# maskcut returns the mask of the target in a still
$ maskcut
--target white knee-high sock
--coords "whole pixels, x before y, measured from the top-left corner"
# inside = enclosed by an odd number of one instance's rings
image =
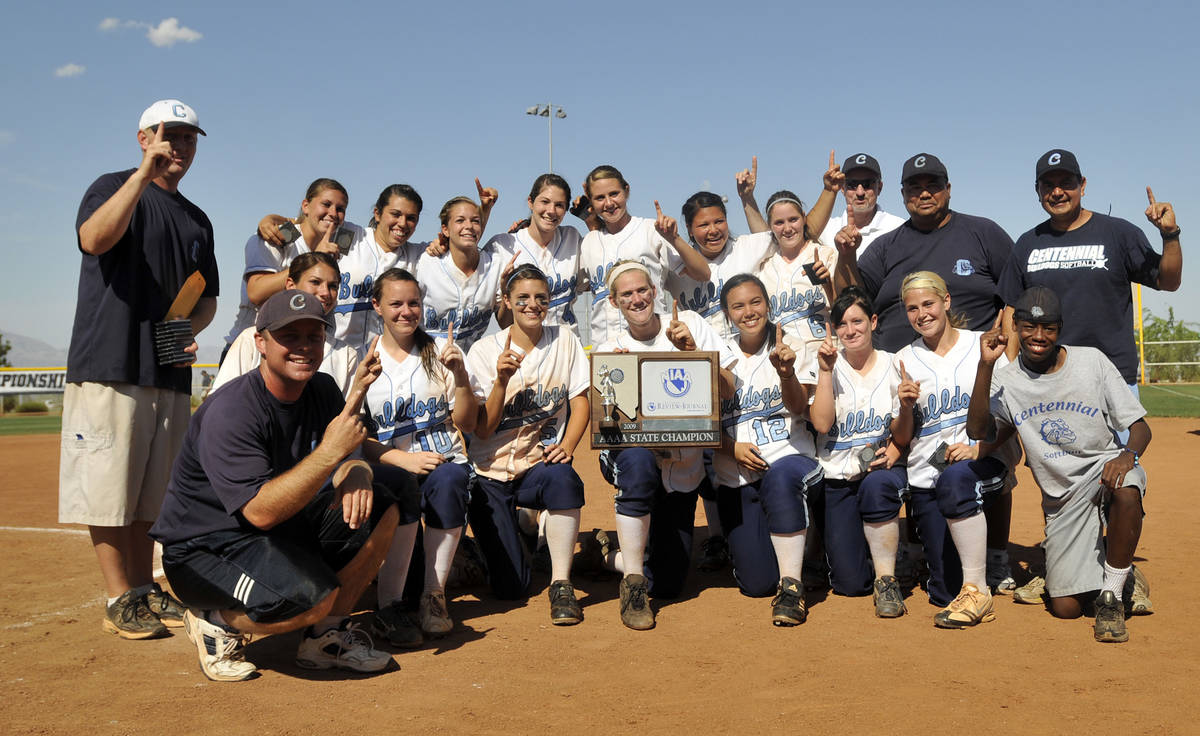
[[[377,589],[378,603],[381,608],[399,600],[403,593],[414,546],[417,530],[417,521],[397,527],[391,545],[378,574],[378,585]]]
[[[580,524],[580,509],[575,509],[548,511],[544,513],[544,526],[546,542],[551,557],[551,581],[570,581],[570,572]]]
[[[617,569],[625,575],[637,574],[644,575],[644,559],[650,524],[650,515],[636,517],[623,515],[618,513],[615,517],[615,523],[620,549],[615,561]]]
[[[786,534],[771,533],[770,538],[776,557],[779,570],[781,577],[789,577],[797,580],[801,578],[806,538],[806,529],[797,532]]]
[[[982,512],[966,518],[947,520],[950,532],[960,558],[962,565],[964,583],[972,583],[982,591],[987,590],[986,577],[986,547],[987,525],[986,517]]]
[[[874,565],[876,578],[895,575],[895,562],[899,544],[899,537],[900,527],[898,518],[883,522],[864,522],[863,527]]]
[[[463,531],[462,526],[451,529],[441,529],[426,527],[424,537],[425,571],[424,592],[444,591],[456,551]]]

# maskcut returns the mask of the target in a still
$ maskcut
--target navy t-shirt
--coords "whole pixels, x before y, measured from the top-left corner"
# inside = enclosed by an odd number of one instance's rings
[[[1013,242],[1001,227],[990,219],[954,212],[946,225],[927,233],[914,228],[910,219],[898,228],[879,237],[857,263],[865,291],[873,296],[879,322],[874,344],[881,349],[894,352],[916,339],[917,333],[912,329],[900,298],[901,282],[910,273],[923,270],[933,271],[945,279],[952,300],[951,311],[968,318],[967,329],[988,330],[1003,304],[997,293],[996,285],[1012,252]]]
[[[296,403],[283,403],[268,391],[259,370],[252,370],[210,395],[193,416],[184,443],[176,460],[162,508],[149,535],[166,545],[217,531],[255,528],[239,512],[265,484],[292,468],[318,445],[329,422],[342,410],[345,402],[333,379],[325,373],[315,374]]]
[[[1095,347],[1103,352],[1115,365],[1126,383],[1136,383],[1138,358],[1133,330],[1133,310],[1130,284],[1134,282],[1157,288],[1161,254],[1154,251],[1142,230],[1125,220],[1093,212],[1089,220],[1077,229],[1064,232],[1055,231],[1047,220],[1020,237],[999,283],[999,294],[1006,304],[1014,304],[1026,288],[1037,285],[1049,287],[1058,295],[1062,306],[1064,320],[1059,339],[1063,344]]]
[[[68,357],[67,382],[106,381],[190,392],[191,368],[158,367],[154,352],[153,323],[162,320],[186,279],[198,269],[207,281],[203,297],[217,297],[219,285],[212,226],[205,213],[179,193],[170,193],[153,183],[145,189],[135,208],[128,229],[112,249],[99,256],[83,253],[79,279],[77,303]],[[133,173],[134,169],[102,175],[86,191],[78,211],[76,231],[98,208],[111,198]]]

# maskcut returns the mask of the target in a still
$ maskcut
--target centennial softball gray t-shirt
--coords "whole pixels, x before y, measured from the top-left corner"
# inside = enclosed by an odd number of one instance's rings
[[[1145,415],[1145,410],[1131,392],[1112,362],[1097,349],[1083,346],[1059,346],[1067,351],[1066,362],[1057,372],[1041,374],[1026,369],[1019,360],[997,369],[993,376],[991,411],[999,425],[1015,427],[1025,448],[1026,460],[1049,505],[1083,487],[1098,487],[1104,464],[1121,452],[1112,434],[1112,430],[1123,431]]]

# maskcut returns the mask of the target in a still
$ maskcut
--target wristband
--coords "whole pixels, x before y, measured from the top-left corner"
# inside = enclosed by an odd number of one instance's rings
[[[1121,452],[1126,452],[1133,455],[1133,463],[1135,467],[1140,465],[1138,453],[1132,450],[1127,447],[1123,447]]]
[[[1178,239],[1182,229],[1176,226],[1175,230],[1169,233],[1164,232],[1160,232],[1161,236],[1164,241]]]
[[[787,379],[791,378],[795,376],[795,369],[790,369],[786,371],[777,371],[780,378]]]

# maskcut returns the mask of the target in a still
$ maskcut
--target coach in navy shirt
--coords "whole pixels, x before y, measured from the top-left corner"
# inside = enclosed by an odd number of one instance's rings
[[[1098,347],[1114,364],[1127,384],[1137,383],[1138,358],[1133,331],[1131,282],[1166,291],[1176,291],[1181,284],[1182,254],[1174,211],[1170,203],[1156,202],[1152,191],[1147,187],[1149,205],[1144,214],[1159,231],[1163,244],[1162,255],[1154,251],[1142,230],[1126,220],[1093,212],[1081,207],[1087,181],[1082,174],[1076,158],[1070,151],[1055,148],[1041,156],[1035,166],[1037,191],[1041,205],[1050,218],[1018,238],[1013,254],[999,282],[999,291],[1006,304],[1014,304],[1021,294],[1032,286],[1046,286],[1059,295],[1066,318],[1059,339],[1062,344]]]
[[[903,225],[879,237],[859,261],[856,250],[857,244],[846,240],[843,230],[835,240],[839,248],[838,281],[839,289],[850,283],[858,283],[872,296],[880,320],[875,340],[878,347],[894,352],[916,339],[900,300],[900,285],[906,274],[930,269],[946,281],[952,301],[951,311],[966,318],[968,330],[988,329],[1003,305],[997,293],[996,285],[1011,253],[1013,242],[999,225],[986,218],[959,213],[950,209],[951,188],[945,166],[932,154],[920,153],[905,162],[902,171],[902,194],[910,217]]]

